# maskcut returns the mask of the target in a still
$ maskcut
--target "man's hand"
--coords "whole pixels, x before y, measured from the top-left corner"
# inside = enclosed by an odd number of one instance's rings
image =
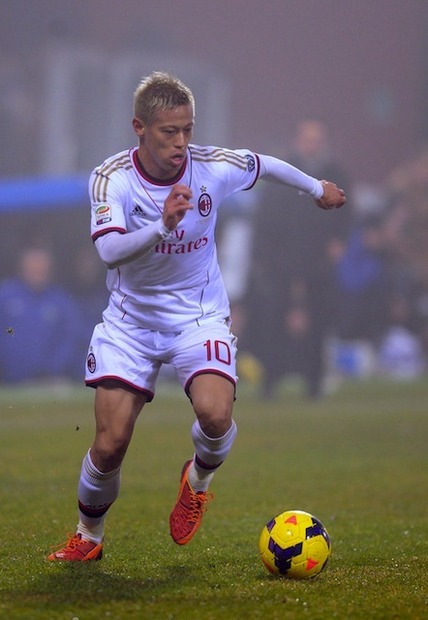
[[[344,191],[336,186],[333,182],[322,180],[321,183],[323,187],[324,191],[323,196],[319,199],[315,200],[318,207],[327,210],[338,208],[342,207],[346,201],[346,197]]]
[[[186,211],[194,208],[189,202],[192,196],[191,189],[183,184],[178,184],[173,187],[164,204],[164,208],[162,216],[162,219],[166,227],[170,230],[174,230],[185,215]]]

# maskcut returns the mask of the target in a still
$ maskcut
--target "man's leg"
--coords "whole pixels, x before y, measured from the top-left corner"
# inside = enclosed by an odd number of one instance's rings
[[[75,535],[68,541],[64,548],[49,555],[48,560],[81,561],[101,558],[105,516],[109,508],[118,496],[120,485],[120,468],[133,433],[135,423],[140,412],[146,401],[146,396],[126,389],[118,382],[105,382],[96,388],[95,407],[96,433],[93,445],[83,459],[78,488],[79,521]]]
[[[186,463],[182,471],[180,488],[176,504],[170,516],[170,529],[173,540],[178,544],[185,544],[189,542],[198,529],[208,501],[212,499],[212,495],[206,493],[209,484],[216,470],[225,459],[231,448],[237,433],[236,425],[232,418],[235,387],[233,383],[226,378],[213,374],[201,374],[194,378],[190,387],[189,392],[197,419],[192,428],[192,437],[195,448],[194,458]]]

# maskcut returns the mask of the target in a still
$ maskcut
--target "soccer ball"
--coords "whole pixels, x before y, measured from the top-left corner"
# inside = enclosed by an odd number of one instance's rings
[[[324,526],[317,518],[306,512],[298,510],[291,510],[282,513],[268,522],[262,530],[259,541],[259,550],[263,564],[273,574],[292,579],[307,579],[314,578],[324,569],[331,554],[331,547],[330,538]]]

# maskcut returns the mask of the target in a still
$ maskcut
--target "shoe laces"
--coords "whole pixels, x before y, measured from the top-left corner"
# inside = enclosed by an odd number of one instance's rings
[[[67,539],[65,543],[61,543],[60,545],[52,546],[52,550],[58,551],[62,549],[67,548],[71,550],[75,550],[78,546],[84,543],[84,542],[80,533],[74,533],[72,532],[67,534]]]
[[[214,493],[200,492],[195,492],[189,488],[190,502],[190,506],[186,506],[186,517],[188,521],[193,522],[197,522],[200,518],[201,514],[205,513],[207,509],[207,504],[214,499]]]

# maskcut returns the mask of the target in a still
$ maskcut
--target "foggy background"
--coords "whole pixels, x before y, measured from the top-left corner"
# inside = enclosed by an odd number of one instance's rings
[[[428,85],[428,3],[424,0],[293,0],[259,1],[253,0],[162,0],[152,1],[78,0],[1,0],[0,31],[2,49],[0,71],[2,175],[64,174],[91,169],[100,159],[135,142],[130,126],[131,96],[137,80],[155,67],[178,72],[195,91],[198,103],[196,140],[236,147],[245,146],[261,152],[287,145],[297,120],[303,116],[319,115],[331,126],[336,153],[351,171],[355,182],[379,182],[399,162],[411,155],[428,131],[426,108]]]
[[[21,247],[37,239],[48,244],[56,255],[56,280],[73,287],[76,267],[74,260],[78,249],[91,249],[86,181],[91,169],[112,154],[137,143],[131,127],[133,90],[141,77],[156,69],[174,72],[192,88],[196,97],[196,127],[193,142],[248,149],[287,157],[296,123],[304,117],[319,117],[329,126],[334,158],[347,170],[352,208],[357,209],[362,196],[375,202],[392,170],[413,158],[428,139],[428,1],[422,0],[209,0],[0,0],[0,149],[1,153],[0,206],[0,278],[12,276]]]

